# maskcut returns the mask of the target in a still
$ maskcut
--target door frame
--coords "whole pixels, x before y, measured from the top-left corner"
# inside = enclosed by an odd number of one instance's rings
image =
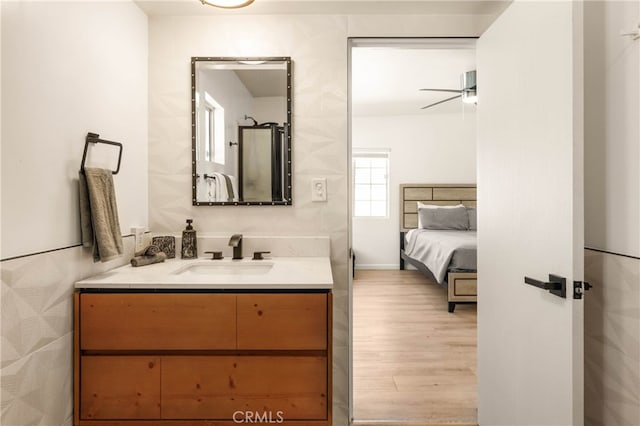
[[[353,98],[352,91],[352,55],[353,49],[362,47],[420,46],[425,49],[434,48],[445,45],[458,46],[462,45],[465,40],[478,40],[479,36],[453,36],[449,37],[349,37],[347,41],[347,115],[347,149],[348,153],[347,178],[348,186],[347,190],[348,206],[348,261],[348,308],[349,312],[348,319],[348,337],[349,341],[348,360],[348,413],[350,425],[354,420],[353,413],[354,409],[353,390],[353,276],[352,272],[354,267],[353,258],[353,240],[352,191],[353,180],[352,159],[352,102]]]
[[[348,306],[349,310],[348,323],[348,337],[349,341],[348,360],[348,414],[350,423],[354,420],[353,375],[353,277],[351,273],[353,266],[352,253],[353,241],[352,190],[353,181],[352,158],[353,141],[352,136],[352,67],[352,52],[354,48],[368,46],[375,46],[379,47],[397,45],[419,41],[426,45],[430,42],[435,44],[439,40],[451,40],[469,38],[477,39],[479,37],[413,37],[409,38],[385,37],[349,37],[347,51],[348,55],[347,68],[347,110],[348,114],[347,123],[347,148],[348,152],[347,159],[348,181],[347,196],[349,201],[347,206],[348,218],[348,233],[349,255],[348,264],[349,268],[348,289]],[[578,90],[579,96],[574,98],[574,112],[581,114],[584,106],[582,92]],[[573,419],[583,419],[584,402],[580,408],[580,404],[574,405]],[[583,45],[577,45],[574,51],[574,61],[583,61]],[[580,135],[584,130],[584,122],[579,123],[574,120],[574,132]],[[583,76],[579,75],[573,86],[584,85]],[[574,279],[582,279],[583,271],[574,271]],[[583,29],[581,25],[573,28],[574,34]],[[579,354],[584,360],[584,352]],[[574,384],[580,387],[580,382]],[[582,39],[577,37],[578,41]],[[577,153],[579,156],[583,153]]]

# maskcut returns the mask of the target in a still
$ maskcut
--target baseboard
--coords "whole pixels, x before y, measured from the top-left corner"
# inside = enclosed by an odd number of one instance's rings
[[[356,261],[355,269],[358,270],[395,270],[399,269],[399,263],[391,264],[358,264]]]

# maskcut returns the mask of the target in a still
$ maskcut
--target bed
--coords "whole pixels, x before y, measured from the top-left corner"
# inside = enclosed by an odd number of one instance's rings
[[[405,263],[411,264],[426,276],[446,288],[448,293],[448,312],[454,312],[457,303],[477,303],[477,277],[476,264],[477,254],[476,231],[461,228],[453,229],[419,229],[418,203],[465,211],[462,207],[454,208],[461,204],[467,208],[476,208],[476,186],[468,184],[400,184],[400,270],[405,269]]]

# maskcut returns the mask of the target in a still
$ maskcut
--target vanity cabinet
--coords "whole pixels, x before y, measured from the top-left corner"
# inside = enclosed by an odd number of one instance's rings
[[[331,426],[331,293],[327,291],[288,292],[117,292],[79,291],[75,293],[74,344],[74,421],[76,425],[190,425],[227,426],[243,423],[283,424],[293,426]]]

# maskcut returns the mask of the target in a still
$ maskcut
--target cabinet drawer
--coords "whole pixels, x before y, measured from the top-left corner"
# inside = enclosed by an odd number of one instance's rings
[[[235,412],[238,418],[245,418],[237,414],[249,412],[260,417],[276,421],[280,418],[287,420],[327,419],[327,358],[315,356],[222,356],[215,357],[197,356],[165,356],[162,360],[162,419],[208,419],[233,420]]]
[[[235,295],[225,294],[81,294],[80,299],[80,347],[84,350],[121,350],[236,349],[236,306]]]
[[[327,346],[327,303],[328,296],[324,294],[239,294],[237,301],[237,349],[325,350]]]
[[[152,356],[84,356],[81,360],[81,376],[80,389],[81,395],[80,418],[87,420],[110,419],[158,419],[160,415],[160,358]]]

